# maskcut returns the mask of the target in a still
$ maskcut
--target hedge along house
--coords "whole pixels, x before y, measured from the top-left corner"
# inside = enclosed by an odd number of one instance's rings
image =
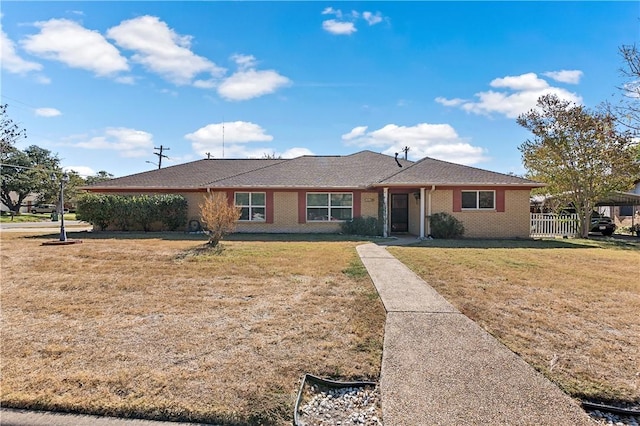
[[[188,200],[190,221],[199,220],[199,206],[209,192],[223,192],[242,212],[236,232],[295,233],[334,233],[340,231],[340,222],[358,217],[375,217],[383,223],[383,236],[405,232],[422,238],[430,234],[429,216],[444,211],[464,222],[466,238],[527,238],[530,232],[529,202],[531,189],[543,184],[513,176],[428,158],[414,162],[368,151],[362,151],[348,156],[303,156],[291,159],[206,159],[114,179],[85,188],[90,192],[126,195],[171,193],[183,195]]]

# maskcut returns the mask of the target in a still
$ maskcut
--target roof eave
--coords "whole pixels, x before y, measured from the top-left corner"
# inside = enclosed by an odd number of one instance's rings
[[[382,182],[371,185],[373,187],[405,187],[410,186],[417,187],[415,186],[429,187],[433,186],[442,187],[474,186],[493,187],[499,186],[504,187],[523,187],[534,188],[547,186],[546,184],[534,182],[520,183],[489,183],[467,182],[426,182],[418,183],[414,182],[398,183],[386,183]]]
[[[88,187],[80,187],[81,190],[92,192],[104,192],[109,191],[113,192],[124,191],[138,191],[142,192],[155,191],[197,191],[207,189],[204,187],[179,187],[157,186],[118,186],[120,187],[112,186],[90,186]]]

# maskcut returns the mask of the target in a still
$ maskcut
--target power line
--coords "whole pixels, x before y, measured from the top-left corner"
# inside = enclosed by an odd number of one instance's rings
[[[38,167],[24,166],[6,163],[0,163],[0,169],[3,167],[8,167],[17,169],[32,170],[44,172],[55,173],[60,173],[61,171],[64,173],[73,172],[82,177],[89,177],[93,175],[87,175],[79,173],[73,169],[68,167],[63,167],[60,169],[51,169]],[[68,170],[63,170],[66,168]]]
[[[163,154],[163,151],[167,151],[171,149],[170,148],[160,145],[160,147],[154,147],[154,149],[160,151],[158,152],[153,152],[155,153],[153,154],[158,156],[158,169],[162,168],[161,167],[162,162],[162,158],[166,158],[168,159],[169,157]]]
[[[35,106],[28,104],[24,102],[11,97],[5,95],[5,94],[1,94],[0,97],[10,100],[31,108],[36,108]]]

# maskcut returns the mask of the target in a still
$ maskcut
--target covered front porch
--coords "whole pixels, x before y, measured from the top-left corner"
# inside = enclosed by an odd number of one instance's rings
[[[414,235],[421,239],[425,238],[430,234],[429,223],[429,217],[431,214],[432,199],[432,194],[435,190],[435,185],[428,188],[422,187],[410,187],[396,188],[384,187],[382,190],[382,206],[383,236],[386,237],[396,234],[405,234]]]

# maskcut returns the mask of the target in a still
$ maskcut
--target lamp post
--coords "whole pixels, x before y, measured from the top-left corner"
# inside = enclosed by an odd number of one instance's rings
[[[66,242],[67,238],[65,229],[64,224],[64,185],[69,182],[69,176],[66,172],[61,175],[60,181],[60,216],[61,220],[60,224],[60,234],[59,241]],[[54,182],[56,179],[56,175],[51,173],[51,178]]]

